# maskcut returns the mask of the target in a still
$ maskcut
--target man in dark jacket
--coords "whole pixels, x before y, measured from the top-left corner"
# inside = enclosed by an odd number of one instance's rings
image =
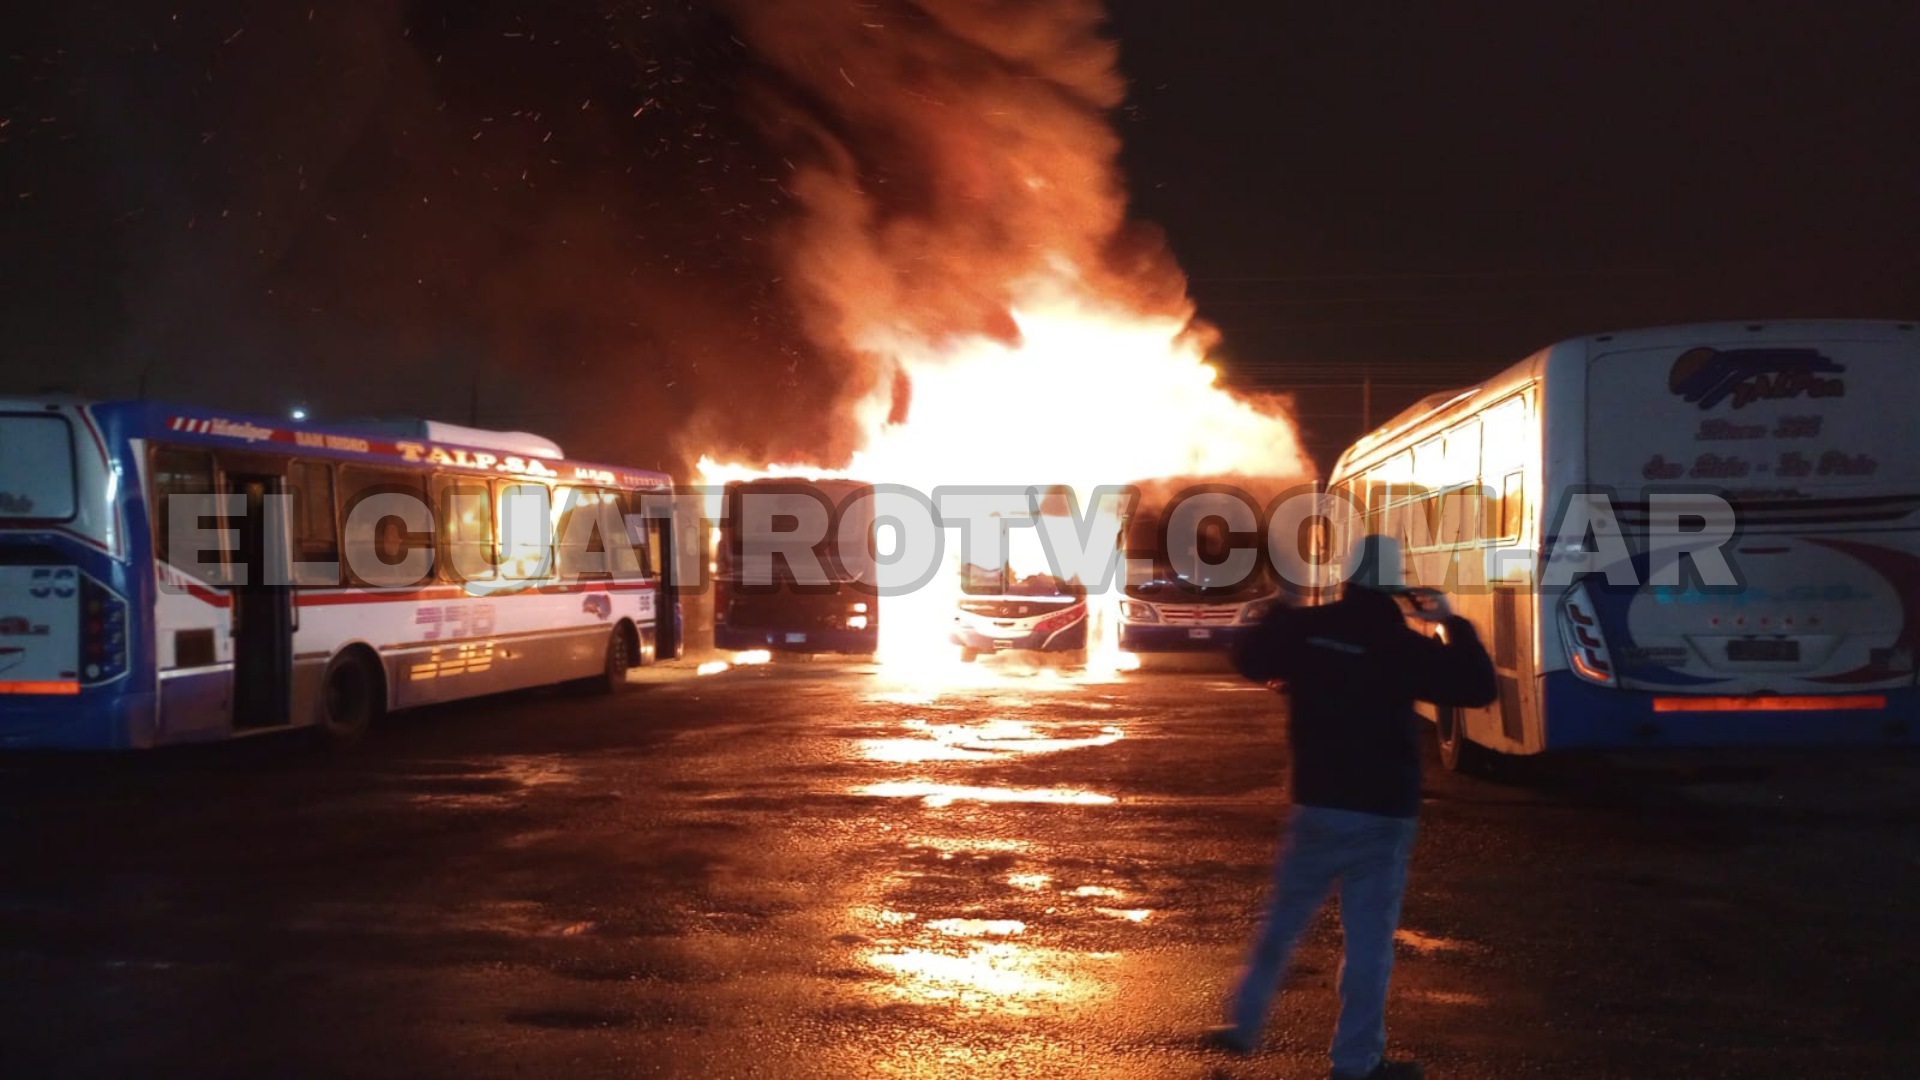
[[[1451,614],[1441,593],[1403,588],[1398,543],[1384,536],[1367,536],[1355,545],[1352,571],[1339,601],[1316,607],[1276,609],[1234,649],[1236,666],[1251,680],[1283,683],[1290,698],[1287,729],[1292,761],[1289,816],[1274,874],[1271,908],[1227,1008],[1229,1024],[1210,1033],[1213,1043],[1243,1054],[1257,1048],[1270,1005],[1296,940],[1333,887],[1340,889],[1344,953],[1339,979],[1341,1009],[1331,1052],[1333,1080],[1419,1080],[1418,1064],[1385,1060],[1385,1002],[1420,793],[1420,717],[1412,710],[1415,699],[1446,706],[1481,706],[1493,701],[1497,692],[1491,661],[1469,622]],[[1398,593],[1413,601],[1414,615],[1440,628],[1436,637],[1409,628]]]

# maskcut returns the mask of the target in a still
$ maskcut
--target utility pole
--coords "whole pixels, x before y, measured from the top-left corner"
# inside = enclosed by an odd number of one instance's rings
[[[1371,419],[1372,382],[1371,378],[1370,361],[1363,361],[1362,368],[1362,381],[1361,385],[1362,395],[1361,409],[1362,415],[1362,424],[1361,429],[1363,433],[1372,430],[1373,426]]]

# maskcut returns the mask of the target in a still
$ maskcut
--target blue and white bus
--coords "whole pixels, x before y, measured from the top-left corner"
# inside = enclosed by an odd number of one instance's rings
[[[0,747],[133,749],[307,727],[331,742],[349,742],[385,711],[572,679],[617,689],[630,667],[678,652],[678,612],[669,595],[671,527],[658,508],[671,498],[670,478],[657,472],[568,461],[543,438],[430,424],[326,427],[150,402],[0,401]],[[623,524],[626,536],[572,526],[589,518]],[[395,505],[431,508],[425,515],[373,511]]]
[[[1920,396],[1920,333],[1911,322],[1794,321],[1676,326],[1599,335],[1555,343],[1480,384],[1432,396],[1347,449],[1329,479],[1329,493],[1352,512],[1336,515],[1335,556],[1362,530],[1401,537],[1412,582],[1445,589],[1490,646],[1499,674],[1500,698],[1487,708],[1444,711],[1433,717],[1444,761],[1456,768],[1485,753],[1532,754],[1570,748],[1911,743],[1920,735],[1920,436],[1912,414]],[[1664,583],[1653,572],[1650,515],[1662,499],[1705,491],[1732,509],[1731,539],[1719,546],[1738,582],[1713,588],[1695,563]],[[1591,509],[1597,497],[1609,510],[1592,529],[1565,516],[1576,500]]]

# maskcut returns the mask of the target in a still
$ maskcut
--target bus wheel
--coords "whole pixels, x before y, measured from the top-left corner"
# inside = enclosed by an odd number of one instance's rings
[[[628,670],[634,666],[637,649],[633,631],[625,623],[615,627],[609,637],[602,676],[593,680],[595,692],[610,694],[620,692],[628,686]]]
[[[1458,708],[1438,708],[1436,712],[1435,731],[1441,762],[1449,771],[1471,775],[1481,773],[1486,765],[1487,751],[1466,737]]]
[[[336,657],[328,667],[323,684],[320,717],[314,729],[315,736],[322,745],[331,748],[344,748],[358,740],[384,710],[384,689],[381,674],[374,660],[357,652],[349,652]]]

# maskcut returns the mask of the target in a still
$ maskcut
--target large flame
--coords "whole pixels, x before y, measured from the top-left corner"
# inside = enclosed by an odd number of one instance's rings
[[[934,343],[889,338],[883,327],[868,335],[869,347],[891,358],[911,384],[911,406],[902,419],[893,387],[880,386],[855,410],[863,429],[860,447],[842,468],[811,460],[758,464],[699,461],[700,481],[709,485],[765,477],[838,478],[905,485],[929,493],[943,485],[1071,486],[1084,509],[1093,510],[1096,487],[1179,477],[1299,478],[1311,475],[1291,421],[1276,408],[1265,410],[1222,389],[1188,317],[1140,314],[1090,292],[1080,276],[1065,270],[1018,286],[1011,319],[1018,332],[1011,341],[978,336]],[[960,591],[957,541],[946,545],[952,570],[909,597],[889,597],[882,602],[880,660],[894,670],[944,679],[962,678],[957,649],[947,641]],[[1098,616],[1117,599],[1117,589],[1089,599],[1096,614],[1087,672],[1097,676],[1130,666],[1112,644],[1113,619]],[[1118,520],[1102,519],[1102,535],[1117,535]]]

